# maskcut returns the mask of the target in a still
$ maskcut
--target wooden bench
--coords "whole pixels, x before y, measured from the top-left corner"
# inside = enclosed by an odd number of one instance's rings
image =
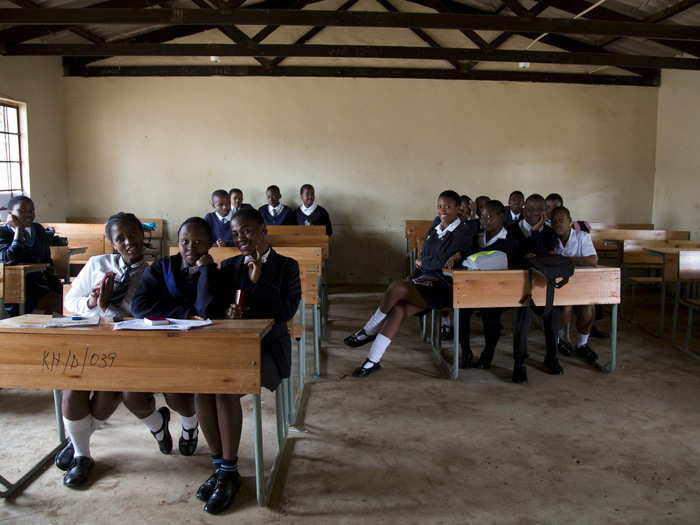
[[[216,321],[213,325],[185,332],[143,331],[113,331],[110,323],[103,321],[96,327],[50,329],[41,327],[51,316],[21,316],[0,321],[3,349],[0,353],[0,367],[3,371],[0,381],[0,388],[54,389],[56,417],[59,429],[59,444],[32,471],[51,463],[54,455],[63,446],[65,439],[61,418],[59,390],[138,391],[249,394],[253,396],[253,408],[255,444],[256,493],[259,504],[265,505],[267,500],[264,476],[262,426],[261,412],[260,342],[272,325],[272,320],[236,320]],[[280,442],[278,458],[282,456],[286,435],[284,424],[285,388],[277,388],[277,404],[278,438]],[[8,488],[1,496],[7,497],[18,494],[30,481],[25,475],[18,483],[12,484],[0,476],[0,482]],[[275,474],[279,461],[275,461],[271,480]]]
[[[163,256],[165,253],[165,248],[167,244],[167,226],[166,221],[162,219],[144,218],[138,218],[144,226],[145,238],[147,242],[152,241],[158,241],[158,247],[146,250],[149,255]],[[109,217],[69,217],[65,220],[69,223],[100,224],[104,226]],[[108,242],[107,246],[111,252],[111,247]]]
[[[98,224],[56,223],[44,223],[43,226],[47,228],[52,228],[56,231],[56,235],[67,238],[69,246],[77,246],[86,247],[85,252],[74,258],[71,262],[73,264],[83,265],[87,263],[88,259],[93,256],[113,253],[111,244],[105,236],[104,223]]]
[[[407,252],[409,260],[409,275],[413,273],[416,260],[422,248],[424,238],[434,219],[427,220],[405,220],[405,234],[407,246]]]
[[[44,263],[40,264],[11,265],[0,264],[0,317],[5,315],[4,304],[18,304],[20,316],[25,313],[26,295],[26,276],[31,273],[39,272],[44,270],[50,265]]]
[[[546,283],[543,277],[535,273],[533,280],[533,288],[530,292],[528,274],[527,270],[485,271],[458,270],[451,272],[453,278],[454,348],[453,362],[451,366],[443,358],[438,344],[433,341],[433,354],[439,366],[445,369],[451,379],[456,380],[459,376],[459,308],[513,308],[522,307],[520,301],[525,294],[531,293],[535,304],[545,305]],[[603,267],[587,268],[577,268],[567,285],[555,291],[555,306],[612,304],[611,327],[611,359],[603,368],[604,372],[609,373],[615,369],[617,357],[617,312],[620,301],[620,269]]]
[[[317,247],[322,249],[323,261],[327,261],[330,255],[330,238],[326,233],[325,226],[267,226],[268,236],[269,241],[275,248],[288,247]]]
[[[593,231],[594,230],[608,230],[612,229],[635,230],[654,230],[654,224],[634,223],[621,224],[601,223],[589,223]]]
[[[623,265],[623,245],[624,241],[655,241],[678,240],[688,240],[691,232],[685,231],[652,230],[614,229],[608,230],[594,230],[591,234],[593,242],[600,259],[610,259],[615,264],[619,266]]]

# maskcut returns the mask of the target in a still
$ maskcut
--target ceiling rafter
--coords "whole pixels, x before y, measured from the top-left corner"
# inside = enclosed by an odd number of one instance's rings
[[[84,39],[97,44],[105,43],[105,39],[96,34],[84,27],[73,27],[68,29],[72,33]],[[23,8],[42,8],[44,7],[33,0],[8,0],[12,3]]]

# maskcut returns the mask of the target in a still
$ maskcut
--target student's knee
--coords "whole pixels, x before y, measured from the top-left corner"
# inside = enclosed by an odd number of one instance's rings
[[[141,419],[146,417],[153,413],[155,409],[155,399],[153,393],[131,392],[123,392],[123,401],[125,406],[136,416]]]
[[[166,404],[173,410],[186,417],[192,417],[195,413],[194,394],[165,393]]]
[[[62,400],[61,404],[63,413],[66,418],[70,420],[76,420],[81,419],[90,414],[90,391],[63,390],[62,393]]]
[[[92,414],[95,419],[103,421],[109,418],[116,410],[121,400],[121,392],[95,392],[92,402]]]
[[[405,281],[394,281],[389,287],[388,292],[394,299],[399,300],[406,298],[410,292],[410,285]]]

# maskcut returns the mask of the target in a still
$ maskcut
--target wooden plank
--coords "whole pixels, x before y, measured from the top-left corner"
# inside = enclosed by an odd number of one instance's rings
[[[55,276],[56,275],[63,278],[70,275],[70,252],[68,246],[51,246],[50,249],[51,255],[51,259],[53,263]]]
[[[679,259],[678,273],[680,281],[696,281],[700,280],[700,251],[692,250],[681,250],[678,255]]]
[[[163,239],[165,232],[165,223],[164,219],[146,218],[138,218],[143,223],[151,223],[155,224],[155,230],[146,233],[146,237],[150,236],[153,239]],[[104,225],[108,218],[106,217],[69,217],[65,220],[69,223],[101,224],[103,225],[103,234],[104,232]]]
[[[610,223],[589,223],[593,231],[594,230],[608,230],[612,229],[633,230],[653,230],[655,225],[648,223],[622,223],[618,224]]]
[[[610,229],[606,230],[594,230],[591,234],[593,241],[621,241],[630,240],[651,241],[674,240],[688,240],[690,236],[690,232],[686,231],[652,230],[635,230]]]
[[[219,322],[237,328],[228,330],[221,325],[216,332],[201,329],[184,332],[145,332],[113,331],[110,327],[53,330],[49,329],[11,328],[0,322],[0,331],[3,335],[3,351],[0,355],[3,370],[0,387],[55,389],[183,392],[216,393],[260,393],[260,339],[269,329],[272,321],[239,320]],[[139,344],[143,337],[147,338],[146,344]],[[185,369],[196,373],[183,374]]]
[[[78,245],[86,248],[85,252],[72,258],[70,264],[85,264],[91,256],[109,254],[113,253],[111,243],[105,238],[104,222],[98,223],[45,223],[43,227],[50,227],[55,229],[57,235],[67,238],[69,245]]]
[[[5,273],[4,269],[5,265],[2,263],[0,263],[0,306],[2,306],[1,302],[4,301],[5,295]]]
[[[521,298],[526,294],[529,285],[528,272],[524,270],[494,271],[473,271],[461,270],[453,272],[454,284],[454,294],[453,307],[461,308],[519,307]],[[620,304],[620,270],[616,268],[597,268],[577,268],[569,283],[555,292],[554,305]],[[545,304],[546,284],[544,278],[535,273],[533,284],[533,299],[538,306]]]
[[[4,265],[4,272],[5,282],[4,299],[6,303],[17,304],[24,304],[26,301],[26,275],[30,273],[40,271],[48,267],[48,264],[31,264],[27,265]]]

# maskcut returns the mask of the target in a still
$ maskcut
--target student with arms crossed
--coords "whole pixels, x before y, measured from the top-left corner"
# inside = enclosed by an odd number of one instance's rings
[[[213,192],[211,198],[211,205],[214,211],[206,214],[204,218],[209,225],[212,231],[215,245],[220,247],[229,246],[233,246],[233,241],[231,235],[231,230],[230,225],[233,214],[229,194],[224,190],[220,189]]]

